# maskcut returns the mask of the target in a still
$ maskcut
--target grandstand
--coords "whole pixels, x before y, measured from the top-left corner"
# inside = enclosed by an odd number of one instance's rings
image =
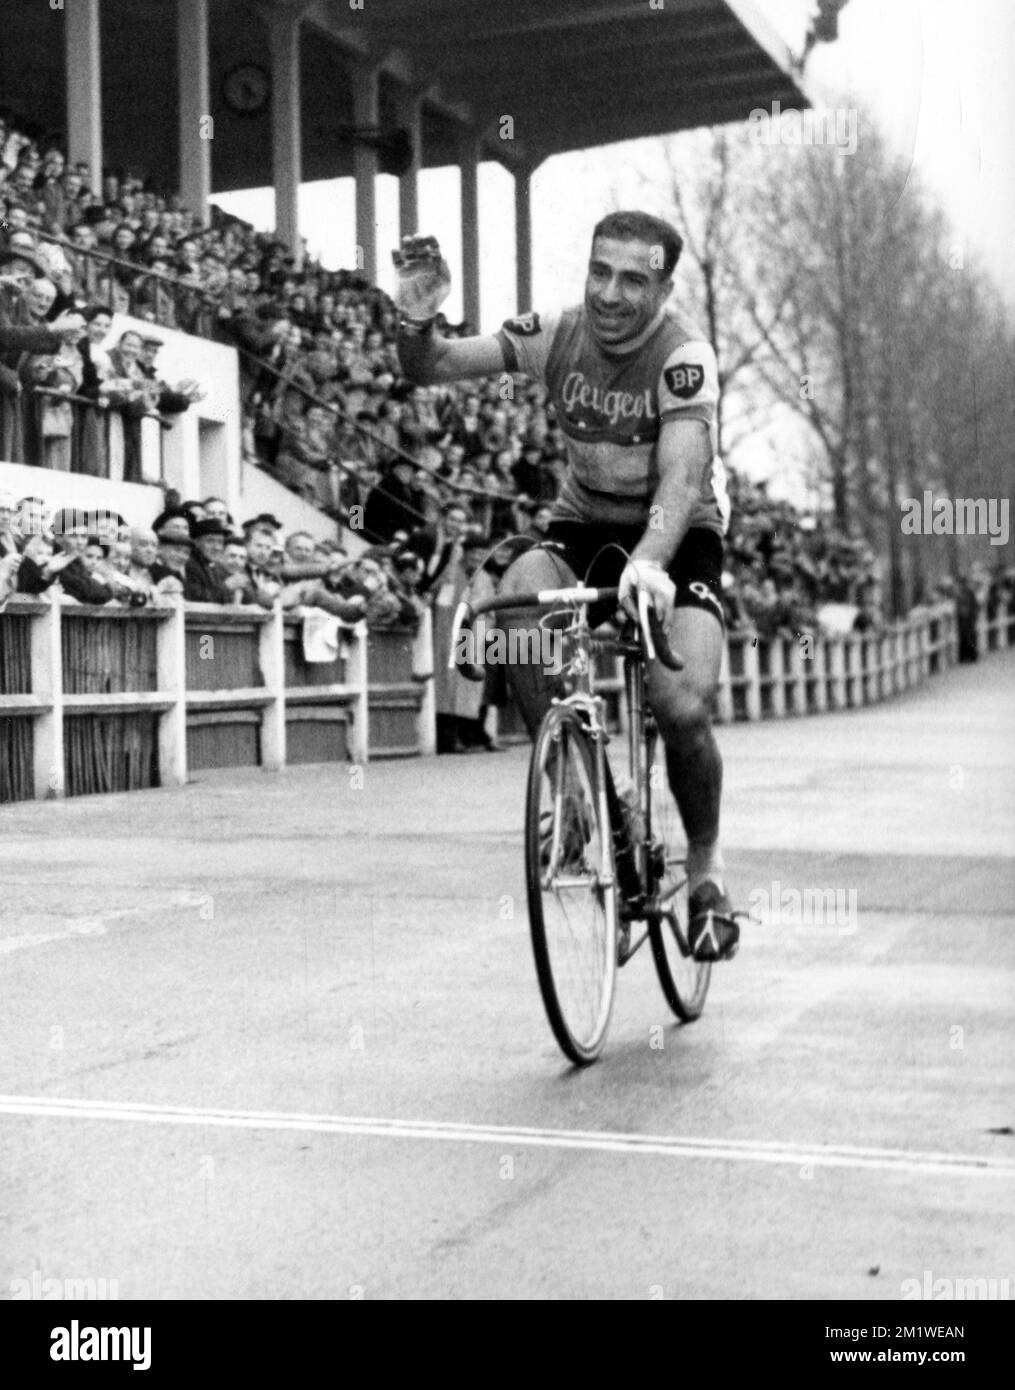
[[[114,661],[74,638],[73,659],[96,667],[58,680],[73,698],[120,692],[122,729],[142,717],[126,697],[133,691],[155,706],[173,643],[187,648],[186,671],[186,729],[167,737],[167,708],[146,713],[145,754],[116,774],[57,776],[50,790],[156,783],[187,741],[192,766],[285,762],[285,714],[263,692],[287,668],[299,691],[290,744],[305,759],[432,748],[433,692],[425,683],[430,610],[440,589],[461,584],[462,543],[539,535],[562,477],[563,441],[542,387],[523,385],[505,402],[495,382],[443,389],[418,389],[400,376],[394,305],[376,285],[375,187],[379,171],[398,174],[402,232],[415,232],[421,172],[451,162],[460,168],[465,324],[442,326],[453,334],[477,323],[481,257],[477,164],[494,158],[515,176],[518,306],[528,307],[531,278],[531,179],[550,155],[599,143],[744,118],[758,105],[806,103],[797,64],[747,0],[668,0],[668,4],[457,0],[238,4],[236,0],[68,0],[62,8],[8,0],[0,72],[0,600],[21,608],[20,647],[1,673],[9,752],[20,769],[6,795],[38,795],[48,785],[40,749],[63,762],[30,676],[43,635],[46,601],[75,598],[86,607],[63,629],[96,633],[111,610],[185,602],[191,615],[183,626],[154,622],[144,640],[124,637]],[[874,556],[739,479],[726,596],[730,627],[782,640],[812,626],[822,603],[852,604],[868,632],[880,626]],[[303,254],[296,197],[301,181],[345,175],[355,178],[357,266],[329,269]],[[368,741],[360,646],[349,671],[312,674],[295,654],[293,626],[309,609],[338,625],[369,624],[375,666]],[[210,191],[274,184],[277,231],[264,235],[213,206]],[[208,624],[245,654],[209,684],[195,649]],[[64,521],[56,555],[25,556],[32,528],[44,514]],[[129,672],[142,652],[152,668],[146,685]],[[79,706],[77,726],[111,715]],[[211,622],[209,600],[231,609]],[[22,736],[35,717],[38,747]]]

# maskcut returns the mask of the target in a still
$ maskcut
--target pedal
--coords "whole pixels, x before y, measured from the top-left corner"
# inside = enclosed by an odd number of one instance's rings
[[[714,963],[731,960],[737,953],[739,946],[739,922],[735,920],[739,916],[747,916],[742,911],[729,914],[719,914],[709,907],[704,914],[704,924],[691,941],[695,923],[689,923],[688,936],[691,953],[694,960],[704,963]],[[721,944],[716,931],[717,925],[731,928],[737,933],[734,939]],[[694,920],[700,922],[701,916]]]

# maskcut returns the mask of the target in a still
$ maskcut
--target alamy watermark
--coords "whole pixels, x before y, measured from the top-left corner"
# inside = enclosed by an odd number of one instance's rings
[[[114,1278],[96,1277],[79,1278],[67,1277],[63,1278],[45,1277],[41,1268],[34,1268],[30,1276],[11,1280],[9,1287],[12,1300],[117,1300],[119,1296],[118,1280]]]
[[[858,893],[856,888],[819,888],[809,887],[802,890],[783,886],[780,881],[774,881],[769,885],[753,889],[749,896],[749,913],[764,925],[779,927],[785,926],[834,927],[841,937],[856,934],[858,919]]]
[[[784,111],[780,101],[774,100],[770,109],[756,108],[751,111],[748,120],[748,137],[757,145],[793,147],[822,145],[837,148],[850,155],[854,155],[859,147],[859,114],[857,108],[809,108],[803,111],[792,109]]]
[[[1009,537],[1009,498],[963,498],[935,497],[930,489],[923,491],[922,498],[902,498],[901,532],[906,535],[970,535],[989,536],[991,545],[1007,545]]]
[[[539,626],[531,628],[487,628],[481,621],[475,630],[466,627],[458,635],[452,652],[455,665],[466,663],[473,666],[494,665],[534,665],[542,667],[551,675],[559,675],[564,667],[564,633],[561,629]]]
[[[900,1294],[902,1300],[1008,1301],[1012,1298],[1010,1278],[985,1277],[965,1278],[935,1277],[932,1271],[924,1270],[921,1279],[913,1277],[901,1281]]]

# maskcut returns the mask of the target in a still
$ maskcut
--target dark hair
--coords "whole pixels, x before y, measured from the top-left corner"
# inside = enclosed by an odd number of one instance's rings
[[[82,311],[82,315],[86,323],[90,323],[99,316],[104,315],[112,317],[113,313],[111,308],[103,304],[94,303],[89,305]]]
[[[673,226],[664,220],[643,212],[631,211],[610,213],[600,220],[593,230],[593,242],[600,237],[607,237],[619,240],[638,240],[660,248],[663,254],[660,278],[665,279],[671,275],[677,264],[683,247],[683,239]]]

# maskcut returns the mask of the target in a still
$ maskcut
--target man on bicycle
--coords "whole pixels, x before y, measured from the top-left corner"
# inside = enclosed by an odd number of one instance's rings
[[[406,377],[425,385],[504,373],[523,373],[545,384],[566,439],[568,470],[544,545],[518,556],[503,578],[502,593],[521,593],[583,581],[602,587],[620,585],[622,606],[631,611],[642,588],[686,665],[677,673],[653,662],[648,674],[648,696],[664,743],[669,778],[688,840],[689,937],[696,959],[715,961],[734,955],[739,936],[725,888],[718,830],[723,766],[709,721],[724,643],[721,579],[724,535],[729,515],[722,464],[716,453],[717,364],[713,348],[691,322],[668,304],[683,240],[671,224],[642,212],[619,212],[604,217],[594,229],[583,305],[550,314],[529,313],[507,320],[496,334],[446,340],[435,331],[435,315],[450,290],[450,275],[434,238],[406,237],[394,258],[399,274],[399,354]],[[550,697],[542,668],[518,666],[511,670],[512,686],[530,729],[536,728]]]

